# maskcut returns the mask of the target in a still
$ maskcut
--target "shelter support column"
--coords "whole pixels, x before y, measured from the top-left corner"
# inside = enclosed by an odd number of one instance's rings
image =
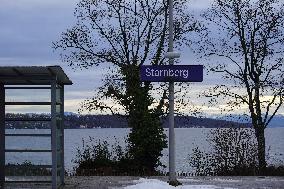
[[[51,140],[52,158],[52,189],[56,189],[57,187],[57,149],[57,133],[56,114],[56,80],[51,83]]]
[[[64,185],[64,176],[65,172],[64,159],[64,85],[61,85],[59,89],[60,93],[60,111],[60,132],[60,148],[61,146],[60,161],[61,168],[60,173],[60,179],[61,185]]]
[[[5,89],[4,84],[1,84],[0,82],[0,188],[2,189],[4,188],[5,178]]]

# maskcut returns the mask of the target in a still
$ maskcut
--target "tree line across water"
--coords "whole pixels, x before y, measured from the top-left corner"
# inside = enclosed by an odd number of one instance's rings
[[[116,115],[87,115],[72,114],[64,116],[65,124],[65,129],[72,129],[95,128],[128,128],[127,117],[124,117]],[[224,127],[222,128],[231,127],[251,127],[251,124],[247,123],[240,123],[236,122],[217,119],[196,117],[190,116],[175,116],[175,128],[211,128]],[[26,121],[11,121],[6,123],[6,129],[50,129],[50,123],[41,121],[42,122]],[[8,113],[10,114],[6,114],[6,117],[13,118],[50,118],[50,115],[46,114],[14,114]],[[168,128],[168,123],[166,117],[161,118],[162,125],[164,128]]]

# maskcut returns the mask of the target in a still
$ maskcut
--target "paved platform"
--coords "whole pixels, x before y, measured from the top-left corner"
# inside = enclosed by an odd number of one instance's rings
[[[238,189],[284,189],[284,177],[253,177],[249,176],[247,177],[179,177],[178,180],[185,185],[209,185],[217,187],[217,189],[223,189],[227,188]],[[142,177],[120,176],[96,176],[86,177],[81,176],[77,177],[66,177],[66,185],[62,188],[67,189],[122,189],[127,186],[133,185],[135,181],[140,179]],[[32,189],[50,189],[50,185],[44,184],[37,184],[33,185],[27,184],[7,184],[5,188]],[[167,181],[168,177],[147,177],[150,179],[158,179],[163,181]]]

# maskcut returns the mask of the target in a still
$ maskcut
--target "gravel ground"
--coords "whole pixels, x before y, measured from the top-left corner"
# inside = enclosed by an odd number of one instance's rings
[[[284,177],[179,177],[179,181],[185,185],[191,184],[194,185],[214,185],[220,187],[220,189],[224,188],[245,189],[284,189]],[[133,185],[133,180],[137,180],[141,177],[117,176],[104,176],[106,177],[98,176],[94,176],[92,177],[66,177],[66,185],[62,188],[67,189],[121,189],[126,186]],[[39,184],[35,185],[21,184],[14,185],[10,184],[6,184],[6,188],[31,189],[46,189],[50,188],[50,185],[41,185]],[[167,182],[168,177],[149,177],[152,179],[159,179]]]

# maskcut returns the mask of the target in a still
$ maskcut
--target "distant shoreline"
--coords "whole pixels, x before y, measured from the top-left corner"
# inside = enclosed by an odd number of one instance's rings
[[[88,129],[97,128],[128,128],[127,119],[128,118],[114,115],[81,115],[72,113],[66,113],[64,117],[65,121],[65,129],[83,129],[90,128]],[[242,120],[240,119],[233,119],[233,121],[221,119],[205,118],[189,116],[175,116],[175,122],[176,128],[225,128],[232,127],[251,128],[251,123],[241,123],[234,120]],[[51,124],[47,121],[37,121],[39,122],[31,121],[10,121],[6,123],[6,129],[49,129]],[[31,113],[25,114],[10,114],[6,114],[6,117],[11,118],[50,118],[50,115],[46,114],[35,114]],[[277,124],[273,123],[268,128],[280,127],[284,127],[284,116],[283,116],[283,122],[280,118],[279,124],[277,121]],[[168,128],[168,123],[166,119],[162,118],[161,120],[163,128]]]
[[[128,128],[122,127],[124,128],[116,127],[109,127],[101,128],[95,127],[97,128],[65,128],[65,130],[79,130],[96,129],[130,129],[132,128]],[[175,127],[175,129],[214,129],[221,128],[225,129],[230,127]],[[46,130],[51,128],[6,128],[6,130]],[[266,129],[282,128],[284,129],[284,127],[279,126],[277,127],[269,127]],[[245,128],[251,128],[249,127],[242,127]],[[167,128],[162,128],[165,129],[169,129]]]

